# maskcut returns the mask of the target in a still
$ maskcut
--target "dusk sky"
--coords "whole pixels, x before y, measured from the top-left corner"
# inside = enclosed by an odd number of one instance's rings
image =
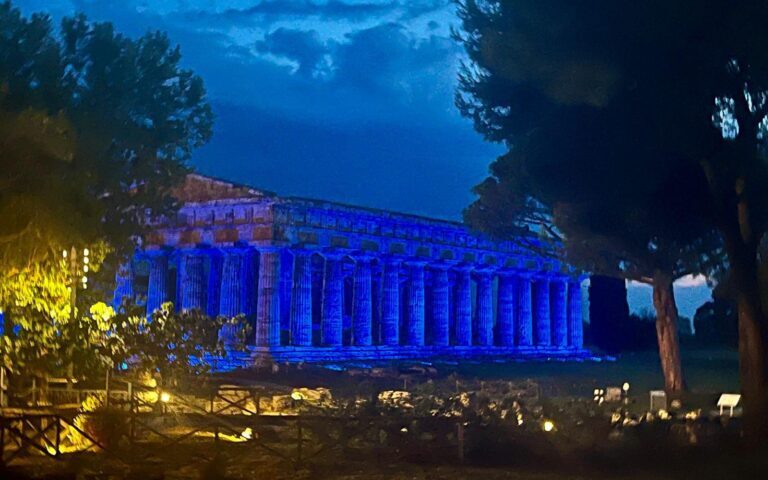
[[[200,172],[288,195],[306,196],[455,220],[472,199],[470,188],[485,177],[488,165],[502,150],[500,146],[485,143],[452,105],[457,69],[462,56],[461,47],[450,38],[450,27],[458,22],[452,0],[15,0],[26,14],[46,10],[56,19],[80,10],[93,20],[113,22],[118,30],[133,37],[151,30],[164,30],[182,49],[183,63],[204,78],[216,116],[214,140],[194,154],[193,164]],[[701,280],[689,279],[677,288],[681,313],[689,317],[709,294]],[[650,308],[650,289],[632,288],[630,299],[633,309]]]

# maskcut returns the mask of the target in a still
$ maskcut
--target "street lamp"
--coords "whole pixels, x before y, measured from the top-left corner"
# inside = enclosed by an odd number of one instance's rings
[[[69,251],[63,250],[62,254],[63,258],[69,260],[69,279],[70,307],[70,321],[75,322],[77,313],[77,286],[79,282],[83,290],[88,289],[88,278],[87,274],[90,269],[90,251],[87,247],[82,249],[82,261],[78,261],[78,251],[76,247],[72,246]],[[74,370],[73,363],[70,361],[67,368],[67,373],[68,377],[67,388],[72,390],[72,381],[74,374]],[[72,352],[70,346],[70,357]]]

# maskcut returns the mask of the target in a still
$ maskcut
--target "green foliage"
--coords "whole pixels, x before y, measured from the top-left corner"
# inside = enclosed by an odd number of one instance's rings
[[[71,315],[68,268],[61,258],[62,250],[89,248],[92,252],[90,266],[91,290],[78,292],[78,306],[91,305],[110,287],[116,265],[136,247],[147,227],[147,220],[172,213],[176,207],[170,191],[183,179],[192,150],[204,144],[211,136],[212,114],[201,78],[180,66],[181,52],[162,32],[150,32],[134,40],[116,32],[110,23],[91,23],[82,15],[64,19],[58,31],[53,28],[50,16],[39,14],[25,17],[7,1],[0,4],[0,160],[0,305],[6,318],[3,362],[15,369],[57,369],[66,357],[89,356],[89,333],[100,328],[93,315]],[[91,360],[80,363],[84,368]]]
[[[208,356],[226,356],[224,340],[219,334],[223,327],[227,326],[229,331],[237,332],[237,337],[230,339],[232,343],[227,347],[243,349],[249,332],[243,317],[228,319],[224,317],[211,318],[198,310],[176,312],[171,303],[164,303],[148,320],[141,309],[123,311],[114,318],[114,334],[119,340],[122,349],[113,349],[115,361],[125,362],[132,368],[142,372],[158,373],[165,386],[182,378],[203,373],[210,369],[210,365],[204,361]]]
[[[465,212],[465,219],[477,228],[504,236],[530,228],[564,242],[568,261],[589,271],[649,282],[657,271],[673,279],[692,273],[709,273],[719,266],[722,255],[720,240],[712,225],[705,177],[693,155],[702,151],[681,120],[680,108],[695,108],[687,103],[692,93],[680,88],[682,78],[689,79],[691,65],[684,61],[687,44],[677,39],[693,35],[709,17],[699,3],[664,7],[658,2],[544,2],[523,0],[467,1],[460,3],[461,31],[455,35],[463,41],[470,60],[462,69],[456,105],[488,139],[508,144],[510,150],[491,165],[491,176],[475,188],[478,198]],[[682,29],[676,19],[689,12],[693,24]],[[710,113],[701,118],[703,127],[709,128]],[[691,148],[689,158],[682,149]],[[714,98],[706,99],[709,108]]]

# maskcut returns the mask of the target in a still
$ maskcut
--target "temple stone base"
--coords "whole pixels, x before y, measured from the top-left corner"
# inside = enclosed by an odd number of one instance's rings
[[[443,360],[459,361],[463,360],[484,361],[492,360],[517,361],[578,361],[593,358],[594,354],[586,349],[547,347],[507,347],[485,346],[451,346],[447,347],[425,346],[375,346],[343,348],[280,346],[282,347],[250,347],[246,352],[231,352],[224,358],[214,359],[210,362],[217,370],[222,371],[248,367],[270,361],[278,363],[336,363],[348,361],[384,361],[407,360],[427,360],[434,363]]]

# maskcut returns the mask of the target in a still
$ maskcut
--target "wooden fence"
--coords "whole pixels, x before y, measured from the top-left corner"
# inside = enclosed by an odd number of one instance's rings
[[[58,459],[63,453],[97,451],[122,461],[143,461],[171,447],[182,444],[208,442],[214,445],[213,454],[226,443],[236,442],[256,447],[297,467],[334,449],[347,449],[352,442],[364,443],[374,450],[393,450],[381,441],[381,432],[398,446],[406,439],[407,426],[420,422],[443,432],[452,432],[454,441],[438,445],[432,440],[428,448],[454,452],[455,458],[463,459],[464,425],[456,419],[404,417],[371,416],[298,413],[276,415],[261,411],[260,402],[263,392],[257,388],[223,387],[206,398],[153,390],[129,384],[127,389],[93,390],[47,389],[48,400],[59,400],[58,404],[43,410],[26,408],[14,413],[6,411],[0,416],[0,465],[6,465],[19,457],[36,454]],[[82,426],[90,423],[110,422],[111,429],[127,443],[130,451],[125,453],[116,438],[104,439]],[[103,399],[109,410],[96,412],[79,412],[71,407],[89,395]],[[198,462],[211,460],[213,455],[199,454],[192,460]],[[410,438],[413,448],[423,448],[425,442]],[[78,437],[78,445],[74,449],[70,443],[73,435]],[[182,429],[166,429],[169,420]]]

